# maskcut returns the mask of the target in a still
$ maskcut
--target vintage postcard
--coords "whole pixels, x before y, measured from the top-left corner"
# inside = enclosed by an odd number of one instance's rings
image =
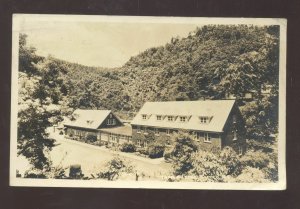
[[[287,21],[283,19],[249,18],[215,18],[153,17],[14,14],[13,19],[13,34],[11,119],[10,186],[130,188],[185,189],[286,190],[285,144],[286,140],[286,31]]]

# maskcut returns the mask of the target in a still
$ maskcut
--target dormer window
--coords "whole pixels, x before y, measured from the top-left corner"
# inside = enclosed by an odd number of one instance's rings
[[[174,120],[174,116],[168,116],[168,121],[173,122]]]
[[[145,120],[147,119],[147,115],[146,114],[142,114],[142,119]]]
[[[182,122],[186,122],[187,121],[187,117],[185,116],[181,116],[179,118],[181,123]]]
[[[200,122],[204,124],[208,123],[208,117],[200,117]]]
[[[201,124],[207,124],[211,121],[212,117],[204,116],[200,116],[199,119]]]
[[[160,121],[162,120],[162,116],[161,115],[157,115],[157,120]]]
[[[85,121],[88,122],[86,123],[90,125],[95,121],[90,120]]]

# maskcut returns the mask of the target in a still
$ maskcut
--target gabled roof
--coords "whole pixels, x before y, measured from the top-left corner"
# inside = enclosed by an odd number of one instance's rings
[[[85,128],[92,129],[97,129],[103,122],[111,112],[111,110],[88,110],[78,109],[74,111],[73,115],[75,116],[76,120],[72,121],[68,121],[65,123],[64,124],[65,126],[69,126]]]
[[[156,127],[192,130],[199,130],[213,132],[223,132],[224,126],[233,107],[235,103],[235,100],[206,100],[204,101],[181,101],[159,102],[146,102],[132,121],[131,124],[134,125],[149,126]],[[157,115],[168,116],[173,116],[177,117],[177,120],[173,122],[168,121],[166,116],[162,121],[158,121],[156,118]],[[211,118],[210,122],[206,124],[200,123],[200,118],[198,118],[202,116]],[[180,116],[187,116],[187,122],[180,122],[179,119]],[[142,116],[143,114],[150,115],[149,119],[143,120]]]

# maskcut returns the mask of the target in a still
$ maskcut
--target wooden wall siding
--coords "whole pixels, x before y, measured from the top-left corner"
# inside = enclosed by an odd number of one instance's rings
[[[104,128],[110,128],[114,127],[123,126],[123,124],[113,115],[115,114],[110,113],[100,126],[98,127],[99,129]],[[110,119],[114,119],[116,121],[115,125],[108,125],[108,120]]]

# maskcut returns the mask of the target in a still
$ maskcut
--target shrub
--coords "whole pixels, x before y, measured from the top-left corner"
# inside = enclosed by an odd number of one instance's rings
[[[46,169],[41,170],[39,169],[31,168],[24,173],[24,178],[32,178],[53,179],[66,179],[67,177],[65,174],[66,170],[67,169],[63,167],[59,165],[60,166],[51,166]]]
[[[242,164],[244,167],[249,166],[255,168],[260,168],[258,169],[266,168],[268,165],[271,159],[270,158],[267,154],[262,151],[256,151],[250,150],[246,152],[245,155],[242,156],[240,160]]]
[[[161,144],[155,143],[151,145],[150,145],[148,149],[148,154],[150,158],[155,159],[153,158],[158,158],[163,157],[164,152],[165,148],[165,146]]]
[[[149,154],[148,150],[144,148],[137,148],[137,150],[136,151],[143,155],[144,155],[148,156]]]
[[[97,136],[96,135],[88,134],[86,138],[87,141],[89,142],[93,142],[97,141]]]
[[[44,175],[43,170],[35,169],[34,168],[26,171],[25,170],[24,177],[25,178],[38,178],[45,179],[47,178],[45,174]]]
[[[171,150],[170,149],[166,149],[164,153],[164,157],[165,161],[170,162],[171,160]]]
[[[231,175],[236,176],[240,174],[242,169],[242,166],[238,156],[234,150],[230,147],[226,147],[221,151],[220,156],[221,164],[225,166],[226,168],[226,175]]]
[[[255,168],[247,166],[237,178],[235,178],[235,182],[242,183],[269,183],[269,181],[266,177],[266,176],[263,171],[257,168]]]
[[[60,130],[59,135],[63,135],[64,134],[62,130],[61,132]]]
[[[173,163],[172,164],[174,171],[175,176],[179,175],[183,175],[187,174],[188,171],[193,168],[191,159],[191,155],[198,150],[198,148],[193,139],[191,139],[190,135],[185,133],[182,133],[175,135],[175,141],[170,153],[171,159]]]
[[[192,169],[188,172],[197,178],[193,180],[204,182],[223,182],[227,171],[225,166],[223,166],[218,156],[210,152],[203,151],[199,151],[199,152],[193,154],[191,159],[192,165]]]
[[[118,157],[114,157],[112,160],[108,161],[102,171],[101,171],[97,174],[98,178],[101,178],[106,179],[110,181],[117,180],[122,173],[131,173],[133,172],[133,168],[129,163],[122,159],[117,156]]]
[[[131,153],[136,151],[136,147],[133,143],[129,143],[127,142],[123,144],[122,143],[120,150],[123,152],[130,152]]]

